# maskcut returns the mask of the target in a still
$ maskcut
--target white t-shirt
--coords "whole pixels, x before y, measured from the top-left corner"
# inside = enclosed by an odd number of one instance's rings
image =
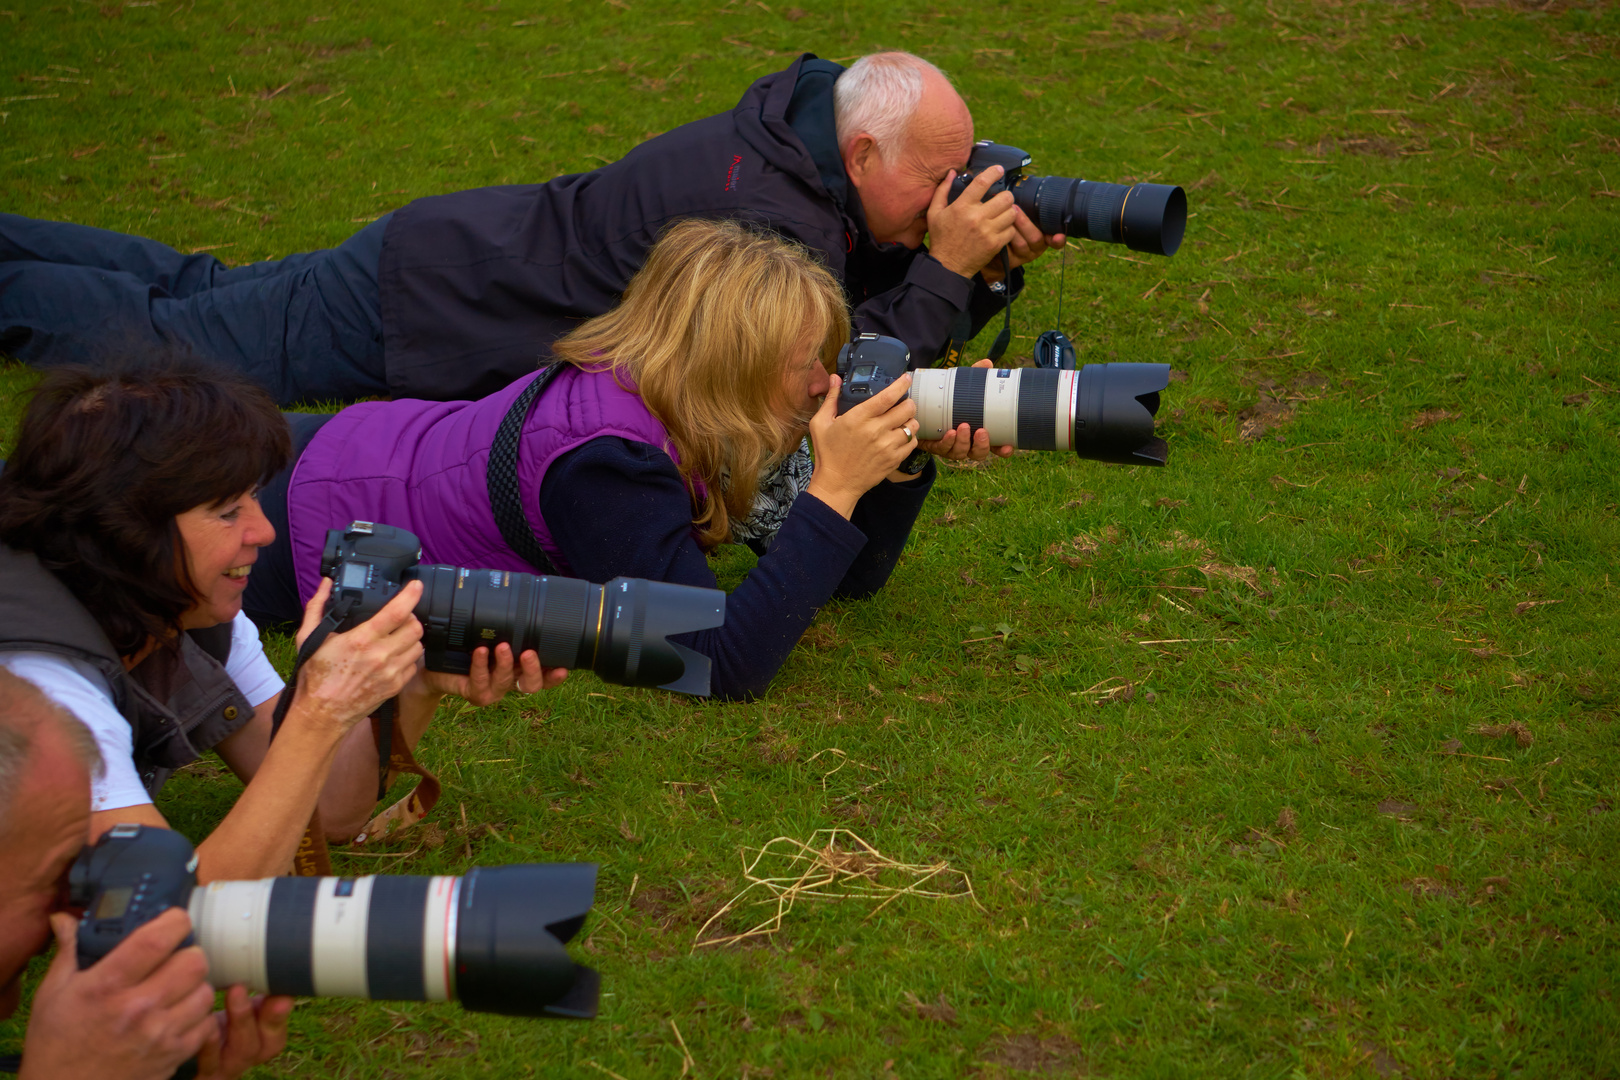
[[[133,762],[133,735],[129,723],[113,704],[110,688],[98,670],[88,663],[52,653],[34,652],[0,652],[0,666],[38,686],[46,696],[81,720],[94,735],[106,765],[103,775],[92,781],[92,811],[99,811],[151,803]],[[280,692],[284,684],[265,655],[256,625],[243,613],[237,615],[232,626],[232,644],[225,670],[248,701],[257,707]]]

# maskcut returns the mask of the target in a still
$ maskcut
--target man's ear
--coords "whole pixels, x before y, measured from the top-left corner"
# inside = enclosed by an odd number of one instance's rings
[[[846,174],[853,186],[860,188],[878,163],[879,158],[875,139],[867,133],[861,133],[847,144],[842,155]]]

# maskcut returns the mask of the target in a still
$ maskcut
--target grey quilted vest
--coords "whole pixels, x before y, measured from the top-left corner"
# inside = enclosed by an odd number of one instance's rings
[[[53,653],[89,663],[101,673],[111,690],[113,704],[132,725],[134,762],[147,792],[154,796],[174,772],[246,725],[254,710],[224,668],[231,647],[231,624],[182,633],[178,650],[160,648],[129,673],[97,623],[60,580],[32,554],[0,545],[0,650]]]

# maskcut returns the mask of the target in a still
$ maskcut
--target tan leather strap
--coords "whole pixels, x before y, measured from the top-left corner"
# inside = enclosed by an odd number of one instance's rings
[[[392,734],[386,783],[389,787],[400,774],[414,774],[420,779],[411,791],[374,817],[355,841],[356,845],[374,843],[397,835],[415,826],[431,812],[441,793],[441,785],[437,777],[419,764],[395,722]],[[373,719],[374,734],[381,745],[381,724]]]
[[[297,876],[324,877],[333,875],[330,855],[318,809],[312,815],[305,833],[301,839],[293,860],[293,874]]]
[[[386,786],[390,786],[400,774],[414,774],[420,779],[410,792],[373,818],[354,842],[355,847],[381,841],[398,835],[418,824],[434,807],[442,791],[440,780],[416,761],[396,721],[388,721],[391,727],[386,779]],[[293,874],[300,876],[331,876],[333,871],[324,829],[317,809],[313,814],[295,855]],[[373,736],[380,750],[385,741],[383,737],[383,722],[374,717],[371,721]]]

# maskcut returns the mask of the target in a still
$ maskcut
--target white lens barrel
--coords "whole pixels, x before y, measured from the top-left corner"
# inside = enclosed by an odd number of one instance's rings
[[[311,974],[315,996],[370,997],[367,978],[367,935],[374,877],[323,878],[316,895],[312,920],[311,953]]]
[[[210,983],[218,989],[241,983],[260,993],[269,986],[265,950],[265,925],[274,879],[253,881],[218,881],[193,890],[188,907],[195,937],[208,959]]]
[[[256,881],[217,882],[194,890],[189,905],[195,936],[209,958],[211,984],[220,988],[240,983],[256,991],[294,995],[441,1001],[454,998],[459,877],[368,876],[353,878],[279,878]]]
[[[1073,450],[1078,372],[1041,369],[946,368],[914,370],[909,397],[916,403],[920,440],[935,440],[960,424],[967,423],[975,434],[981,427],[988,432],[990,445],[1037,450]]]

